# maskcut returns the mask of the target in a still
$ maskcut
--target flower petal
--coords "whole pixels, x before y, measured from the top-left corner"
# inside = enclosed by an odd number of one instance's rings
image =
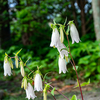
[[[57,47],[60,40],[59,32],[58,31],[56,27],[54,30],[53,28],[52,37],[51,35],[51,40],[50,47],[54,47],[53,46]]]
[[[59,63],[58,61],[59,65],[59,75],[61,72],[66,73],[67,69],[66,67],[66,63],[64,59],[60,57],[59,58]]]
[[[35,76],[34,83],[34,90],[41,91],[43,90],[42,84],[42,80],[40,74],[37,73]]]

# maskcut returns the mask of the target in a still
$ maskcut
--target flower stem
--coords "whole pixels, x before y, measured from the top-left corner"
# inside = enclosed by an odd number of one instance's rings
[[[82,100],[84,100],[83,97],[82,91],[79,79],[77,71],[75,65],[75,63],[72,56],[70,51],[70,47],[68,35],[66,35],[67,37],[69,49],[69,52],[73,63],[74,67],[77,77],[77,79],[78,81],[81,94],[81,96]]]

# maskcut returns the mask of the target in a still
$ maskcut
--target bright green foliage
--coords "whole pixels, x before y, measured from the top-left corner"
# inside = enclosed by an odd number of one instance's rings
[[[93,79],[97,80],[100,79],[100,66],[99,68],[100,64],[100,47],[99,45],[100,41],[94,41],[96,42],[88,41],[86,42],[82,42],[78,44],[71,45],[72,51],[71,49],[72,57],[73,55],[75,61],[79,64],[76,64],[79,66],[79,70],[82,70],[83,76],[81,77],[86,78],[91,78],[91,81],[95,80]]]

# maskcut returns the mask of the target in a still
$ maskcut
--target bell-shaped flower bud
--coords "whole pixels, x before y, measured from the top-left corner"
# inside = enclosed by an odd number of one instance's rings
[[[74,42],[79,43],[80,40],[78,30],[77,30],[75,25],[74,25],[73,21],[71,21],[69,22],[70,30],[70,34],[72,41],[72,45]]]
[[[42,81],[41,77],[39,73],[36,73],[34,80],[34,90],[38,91],[42,91],[43,89],[42,85]]]
[[[60,25],[60,40],[62,44],[64,40],[64,36],[63,29]]]
[[[18,56],[15,55],[15,63],[17,69],[18,67]]]
[[[28,85],[26,89],[26,98],[31,99],[32,98],[33,100],[36,96],[33,89],[32,85],[28,82]]]
[[[59,68],[59,75],[61,72],[66,73],[67,69],[66,67],[66,63],[64,59],[60,57],[59,58],[59,62],[58,60]]]
[[[28,78],[24,77],[24,85],[23,83],[24,86],[25,91],[27,87],[27,79]]]
[[[57,29],[58,28],[54,28],[52,33],[51,40],[50,47],[57,47],[59,42],[60,42],[60,38],[59,33]]]
[[[20,62],[20,66],[21,74],[24,78],[25,75],[24,68],[22,60]]]
[[[11,74],[11,67],[9,63],[7,53],[4,59],[4,74],[5,76],[8,75],[10,76]]]
[[[61,58],[64,58],[64,56],[68,56],[68,51],[66,50],[66,46],[62,43],[60,42],[57,48],[60,54]]]

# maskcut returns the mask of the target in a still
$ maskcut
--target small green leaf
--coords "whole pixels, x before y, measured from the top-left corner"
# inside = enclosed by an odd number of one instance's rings
[[[67,21],[67,16],[64,23],[64,25],[65,25]]]
[[[77,71],[78,67],[78,66],[75,66]],[[75,70],[74,66],[73,65],[73,70]]]
[[[84,86],[88,85],[90,83],[90,79],[89,78],[88,82],[85,82],[81,84],[81,87]],[[79,87],[79,84],[77,80],[78,85],[73,88]]]
[[[51,92],[51,93],[54,97],[55,86]]]
[[[74,94],[70,100],[77,100],[76,94],[75,96]]]
[[[21,52],[22,48],[15,54],[17,55]]]
[[[29,60],[31,58],[27,58],[29,59],[24,63],[24,66],[26,66],[26,64]]]

